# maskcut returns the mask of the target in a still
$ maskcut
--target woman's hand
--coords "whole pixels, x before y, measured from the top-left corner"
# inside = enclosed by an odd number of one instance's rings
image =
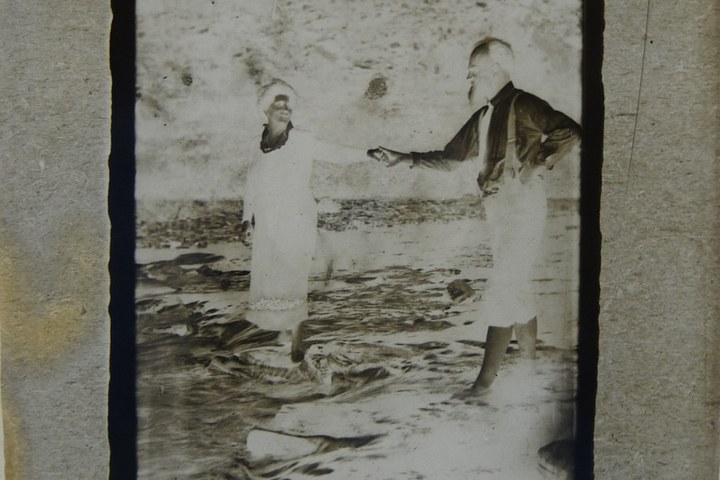
[[[253,229],[252,225],[250,221],[243,221],[241,225],[240,238],[241,243],[246,246],[249,247],[252,245]]]
[[[406,153],[394,151],[383,147],[377,147],[379,148],[368,150],[367,155],[381,162],[387,167],[391,167],[403,162],[412,164],[412,156]]]

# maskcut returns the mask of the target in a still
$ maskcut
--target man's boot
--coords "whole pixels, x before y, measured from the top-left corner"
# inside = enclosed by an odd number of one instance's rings
[[[480,372],[471,389],[472,392],[477,395],[484,393],[488,390],[495,379],[512,336],[513,327],[500,327],[490,326],[487,333],[484,356]]]
[[[304,335],[304,321],[298,324],[295,328],[292,333],[291,350],[291,360],[296,363],[301,362],[304,358],[305,354]]]

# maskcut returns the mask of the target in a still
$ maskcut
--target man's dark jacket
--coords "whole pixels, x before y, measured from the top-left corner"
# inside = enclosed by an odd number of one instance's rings
[[[484,191],[497,165],[505,158],[508,141],[508,122],[510,107],[514,100],[515,115],[516,155],[523,168],[532,168],[543,165],[548,157],[555,154],[559,159],[580,141],[580,126],[566,115],[553,109],[547,102],[531,94],[516,88],[509,81],[492,99],[493,110],[488,130],[487,160],[484,170],[478,174],[478,183]],[[412,152],[413,165],[448,170],[457,166],[459,162],[476,157],[479,153],[479,124],[488,107],[484,106],[477,110],[443,150],[424,152]]]

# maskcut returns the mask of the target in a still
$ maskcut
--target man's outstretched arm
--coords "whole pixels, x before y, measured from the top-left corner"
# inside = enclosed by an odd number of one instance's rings
[[[402,163],[407,164],[411,167],[419,166],[443,170],[451,170],[457,167],[460,162],[478,155],[478,130],[482,109],[473,115],[447,145],[441,150],[422,152],[400,152],[382,147],[368,152],[368,154],[389,166],[394,166]]]

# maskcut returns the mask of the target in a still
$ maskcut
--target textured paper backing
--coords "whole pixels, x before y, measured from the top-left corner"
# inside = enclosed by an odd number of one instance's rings
[[[106,424],[107,407],[109,338],[108,248],[110,228],[106,208],[107,200],[110,117],[110,76],[107,45],[110,26],[109,3],[86,0],[75,0],[61,5],[40,1],[0,3],[0,36],[4,45],[0,69],[2,92],[0,96],[0,193],[0,318],[2,322],[2,396],[6,477],[10,479],[99,479],[107,477],[108,447]]]
[[[720,284],[719,201],[718,137],[719,5],[711,1],[692,1],[681,4],[657,1],[625,3],[613,1],[606,4],[604,84],[606,94],[605,136],[601,214],[602,243],[601,304],[595,446],[595,470],[597,478],[718,478],[718,442],[719,328],[718,293]]]

